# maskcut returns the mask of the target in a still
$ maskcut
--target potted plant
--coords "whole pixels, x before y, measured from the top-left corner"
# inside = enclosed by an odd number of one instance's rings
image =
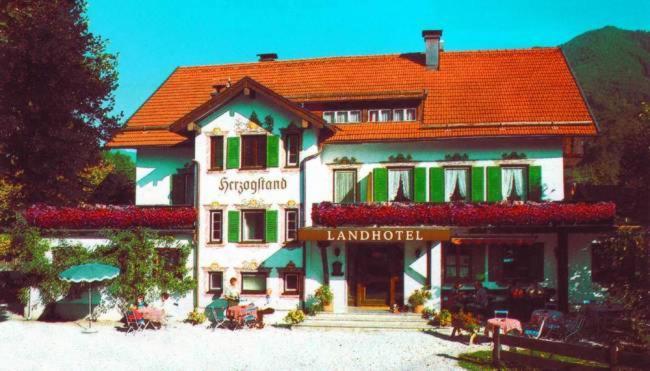
[[[439,313],[434,316],[433,321],[433,322],[439,326],[444,327],[451,325],[452,321],[452,314],[446,309],[442,309]]]
[[[424,305],[427,300],[431,299],[432,296],[430,291],[425,287],[414,291],[409,297],[408,301],[412,308],[415,313],[422,313],[424,309]]]
[[[330,285],[323,285],[315,291],[314,297],[318,300],[320,309],[326,312],[333,312],[332,300],[333,302],[333,294],[329,286]]]
[[[434,309],[430,308],[424,308],[424,311],[423,309],[422,314],[423,318],[427,319],[431,319],[435,317],[436,316],[436,312]]]
[[[207,318],[205,314],[196,310],[192,310],[194,311],[188,313],[188,318],[187,316],[186,322],[190,323],[193,325],[201,324],[205,322]]]
[[[478,320],[470,313],[465,313],[461,310],[460,312],[452,316],[452,322],[453,326],[452,337],[456,334],[460,335],[462,331],[466,331],[469,335],[469,344],[472,345],[479,331],[480,327]]]
[[[290,325],[298,324],[299,323],[303,322],[305,318],[305,315],[303,311],[299,309],[295,310],[292,310],[288,312],[284,319],[284,322]]]

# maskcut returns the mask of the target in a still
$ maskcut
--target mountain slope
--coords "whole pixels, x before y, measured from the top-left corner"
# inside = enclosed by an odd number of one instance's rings
[[[644,124],[639,118],[642,102],[650,102],[650,32],[638,31],[629,31],[610,26],[582,34],[561,46],[574,73],[587,98],[589,104],[600,127],[602,135],[588,145],[583,163],[575,175],[577,180],[600,184],[618,184],[619,161],[624,149],[626,139],[639,133]]]

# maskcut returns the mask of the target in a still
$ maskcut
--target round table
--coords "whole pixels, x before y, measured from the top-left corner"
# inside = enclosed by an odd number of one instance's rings
[[[499,328],[501,334],[506,334],[512,331],[516,331],[520,334],[523,333],[522,326],[519,320],[512,318],[492,318],[487,320],[487,323],[485,329],[485,335],[488,336],[491,330],[493,334],[495,328]]]

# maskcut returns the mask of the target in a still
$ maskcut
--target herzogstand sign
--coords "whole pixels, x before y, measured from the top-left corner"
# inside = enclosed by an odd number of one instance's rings
[[[218,190],[225,193],[230,192],[237,192],[241,194],[248,191],[255,195],[258,191],[269,190],[285,190],[287,187],[287,181],[284,177],[277,179],[269,179],[261,176],[251,180],[229,180],[227,176],[220,179]]]

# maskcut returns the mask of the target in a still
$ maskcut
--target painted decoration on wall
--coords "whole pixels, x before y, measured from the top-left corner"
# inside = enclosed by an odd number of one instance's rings
[[[513,152],[507,153],[503,153],[502,155],[502,159],[506,160],[521,159],[525,159],[528,157],[527,156],[524,152],[518,153],[514,151]]]
[[[390,155],[387,162],[412,162],[413,160],[412,156],[409,154],[405,155],[401,153],[399,153],[395,155]]]
[[[467,153],[462,153],[455,152],[457,153],[450,154],[446,154],[445,157],[445,161],[468,161],[469,159],[469,157]]]
[[[333,160],[333,164],[342,165],[346,165],[357,164],[359,163],[355,157],[351,157],[349,158],[346,156],[342,156],[344,157],[338,157],[334,159]]]

